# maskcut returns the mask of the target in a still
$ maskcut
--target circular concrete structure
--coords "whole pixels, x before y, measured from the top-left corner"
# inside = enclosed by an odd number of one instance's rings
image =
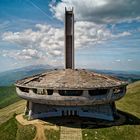
[[[90,107],[90,110],[97,106],[102,109],[104,106],[104,113],[105,109],[110,110],[111,113],[111,110],[109,106],[110,104],[114,103],[114,101],[119,99],[125,95],[127,82],[122,81],[116,78],[110,76],[99,74],[94,72],[90,72],[86,70],[72,69],[66,69],[62,70],[55,70],[48,72],[29,77],[22,80],[16,82],[16,90],[18,95],[24,99],[28,100],[29,101],[33,104],[37,106],[42,106],[43,109],[45,104],[48,107],[55,109],[56,113],[59,110],[60,114],[63,115],[62,111],[64,111],[64,109],[60,110],[58,108],[62,108],[67,107],[72,109],[70,109],[72,112],[74,107],[78,107],[78,111],[82,106],[83,110],[88,110]],[[35,111],[36,113],[34,114],[37,114],[37,110]],[[72,113],[66,112],[67,113],[71,114]],[[86,115],[82,115],[80,116],[84,116]],[[76,112],[78,112],[77,109]],[[35,107],[38,108],[40,107]]]
[[[114,101],[119,99],[124,96],[126,89],[126,87],[127,83],[118,79],[113,77],[95,73],[84,70],[77,70],[67,69],[63,70],[56,70],[49,72],[44,73],[30,77],[24,79],[16,82],[16,89],[19,96],[27,100],[33,101],[36,103],[55,105],[68,105],[72,106],[77,104],[80,105],[85,105],[102,104]]]

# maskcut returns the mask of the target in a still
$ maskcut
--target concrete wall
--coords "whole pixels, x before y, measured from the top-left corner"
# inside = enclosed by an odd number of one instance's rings
[[[29,118],[45,118],[49,117],[64,116],[75,116],[86,117],[102,119],[108,120],[112,120],[114,119],[113,115],[113,111],[111,105],[109,104],[98,105],[92,106],[52,106],[40,104],[35,104],[37,103],[30,102],[29,109],[29,114],[28,112]]]
[[[89,92],[85,90],[81,96],[63,96],[59,95],[58,91],[56,90],[55,89],[52,95],[46,95],[38,94],[34,93],[32,89],[30,89],[28,93],[21,91],[17,86],[16,90],[18,95],[24,99],[37,103],[51,105],[65,105],[69,106],[80,105],[90,105],[103,104],[112,102],[121,98],[125,95],[125,93],[124,91],[120,93],[116,94],[113,93],[113,89],[109,89],[107,93],[104,95],[99,95],[91,96],[87,93]]]

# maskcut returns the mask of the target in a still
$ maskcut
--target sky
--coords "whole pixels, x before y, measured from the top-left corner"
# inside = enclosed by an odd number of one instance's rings
[[[64,16],[65,6],[69,11],[72,7],[74,8],[75,24],[75,68],[110,70],[136,71],[140,71],[140,1],[138,0],[86,0],[37,0],[0,0],[0,72],[18,68],[31,65],[46,64],[57,67],[58,66],[64,66]]]

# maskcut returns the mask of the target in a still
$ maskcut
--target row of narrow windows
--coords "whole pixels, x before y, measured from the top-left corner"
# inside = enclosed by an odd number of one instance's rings
[[[27,92],[28,94],[29,90],[28,88],[20,87],[18,88],[23,92]]]
[[[59,94],[62,96],[81,96],[83,92],[82,90],[59,90]]]
[[[83,94],[83,90],[58,90],[59,94],[62,96],[81,96]],[[108,90],[109,89],[98,89],[94,90],[88,90],[88,93],[90,96],[103,95],[107,94]],[[43,95],[47,94],[45,95],[51,95],[53,94],[53,90],[49,89],[45,90],[47,89],[44,89],[40,91],[39,91],[36,89],[32,89],[34,93]],[[113,93],[116,94],[122,93],[124,91],[124,87],[120,87],[122,88],[117,88],[113,89]],[[20,87],[18,88],[23,92],[29,93],[29,89],[28,88]]]
[[[106,89],[98,89],[96,90],[89,90],[88,92],[90,96],[99,95],[105,95],[106,94],[108,90]]]

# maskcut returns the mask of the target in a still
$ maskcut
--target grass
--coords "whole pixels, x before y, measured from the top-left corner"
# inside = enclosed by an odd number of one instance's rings
[[[96,139],[101,140],[138,140],[140,139],[139,135],[140,137],[140,126],[136,126],[127,125],[123,126],[115,126],[108,128],[92,129],[85,129],[83,132],[83,140],[98,140]]]
[[[35,126],[31,125],[25,126],[18,124],[18,128],[16,138],[16,140],[33,140],[33,138],[34,138],[36,133],[36,129]]]
[[[118,101],[116,103],[118,109],[124,112],[127,112],[128,117],[130,117],[132,122],[131,123],[129,119],[127,119],[126,124],[120,126],[116,126],[100,128],[90,129],[91,128],[86,128],[82,130],[83,138],[83,140],[120,140],[140,140],[140,108],[139,110],[140,102],[140,81],[137,82],[133,83],[128,86],[127,88],[127,92],[125,96],[125,97]]]
[[[25,103],[27,103],[23,100],[21,100],[19,101],[14,103],[4,108],[0,109],[0,124],[4,123],[5,122],[13,116],[13,114],[18,113],[16,114],[23,113],[25,107]]]
[[[11,116],[16,113],[22,113],[24,110],[25,105],[25,101],[20,99],[17,95],[16,93],[15,86],[2,86],[4,87],[0,87],[0,125],[0,140],[32,140],[34,138],[35,134],[35,127],[32,125],[24,126],[19,124],[15,119],[16,118]]]
[[[15,116],[14,116],[11,118],[6,122],[1,125],[0,126],[0,140],[31,140],[35,137],[36,129],[33,125],[24,126],[20,124],[16,121]]]
[[[4,108],[5,107],[18,101],[21,100],[17,95],[16,93],[15,86],[13,85],[11,86],[4,86],[0,87],[0,109]]]
[[[60,130],[52,130],[54,129],[47,130],[46,128],[45,133],[45,135],[47,139],[48,140],[59,140],[60,138]]]
[[[13,117],[6,122],[1,125],[0,126],[0,139],[3,140],[15,140],[16,138],[16,134],[18,127],[17,128],[17,123],[14,117]]]
[[[134,115],[140,118],[140,108],[139,110],[140,102],[140,81],[130,84],[127,88],[127,92],[124,98],[123,98],[116,103],[118,109],[119,109]]]
[[[0,124],[4,123],[5,122],[12,117],[14,113],[22,113],[24,110],[25,105],[25,101],[21,100],[22,99],[18,97],[16,93],[15,86],[13,85],[9,86],[0,86]]]

